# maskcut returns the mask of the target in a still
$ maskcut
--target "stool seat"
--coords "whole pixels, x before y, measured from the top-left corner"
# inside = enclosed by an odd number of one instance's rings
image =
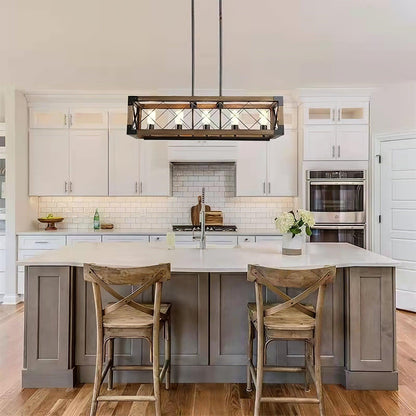
[[[153,316],[139,310],[129,305],[125,305],[112,312],[108,313],[103,316],[103,328],[113,328],[111,329],[122,328],[135,329],[152,327],[153,323]],[[160,305],[161,318],[159,319],[164,322],[172,304],[164,303]],[[148,308],[153,309],[153,304],[140,304]]]
[[[296,331],[313,330],[315,327],[315,318],[314,318],[295,308],[289,308],[268,316],[264,316],[264,325],[266,329],[277,330],[287,330]],[[248,306],[250,317],[253,322],[257,321],[256,303],[249,303]],[[279,304],[278,303],[271,304],[264,304],[264,311]],[[302,305],[314,312],[314,307],[309,305]]]

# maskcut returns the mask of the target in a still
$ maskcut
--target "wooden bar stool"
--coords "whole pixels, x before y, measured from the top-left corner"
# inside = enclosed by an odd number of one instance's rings
[[[84,264],[84,280],[92,283],[95,305],[97,328],[97,347],[95,377],[90,415],[95,415],[97,410],[98,402],[111,401],[155,401],[156,416],[161,416],[160,383],[165,377],[165,386],[167,390],[170,386],[170,361],[171,357],[170,338],[170,304],[161,304],[161,297],[162,283],[170,279],[170,264],[162,264],[153,266],[137,268],[111,268],[90,264]],[[147,396],[118,396],[100,395],[100,389],[107,372],[108,374],[108,389],[111,390],[113,386],[113,370],[135,371],[140,370],[153,370],[153,378],[154,394]],[[152,366],[131,365],[127,366],[120,366],[114,365],[114,338],[143,338],[149,342],[150,347]],[[134,300],[140,294],[155,285],[154,304],[141,304]],[[163,366],[159,367],[159,332],[162,327],[164,331],[165,351],[165,360]],[[111,285],[130,285],[139,287],[126,296],[121,296]],[[111,303],[103,308],[101,293],[102,288],[116,299],[116,303]],[[103,364],[103,348],[107,346],[106,360]]]
[[[304,270],[285,270],[268,268],[256,265],[249,265],[247,280],[255,283],[256,303],[248,303],[248,321],[249,325],[248,344],[247,391],[251,391],[251,380],[253,380],[256,390],[255,399],[254,416],[260,416],[260,404],[266,402],[303,404],[308,403],[314,403],[319,405],[320,416],[324,416],[324,410],[322,389],[320,349],[321,341],[321,322],[325,288],[327,284],[333,281],[336,275],[336,270],[334,266]],[[264,371],[281,372],[305,372],[305,389],[308,390],[311,378],[316,386],[317,398],[277,397],[262,397],[263,376]],[[265,366],[265,360],[267,345],[273,340],[305,340],[305,367],[281,367]],[[263,304],[262,286],[264,286],[284,300],[284,303]],[[318,290],[316,306],[307,306],[299,303]],[[304,289],[301,293],[292,298],[278,288],[280,287]],[[257,331],[257,366],[253,365],[253,341]]]

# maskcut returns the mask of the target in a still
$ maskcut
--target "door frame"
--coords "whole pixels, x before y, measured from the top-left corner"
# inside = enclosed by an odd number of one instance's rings
[[[372,203],[371,208],[371,218],[372,222],[371,233],[371,249],[379,254],[381,250],[381,225],[379,222],[378,217],[381,213],[381,164],[384,162],[379,163],[379,156],[381,156],[381,149],[382,143],[390,141],[396,141],[416,139],[416,130],[410,130],[412,131],[386,133],[374,135],[372,150],[371,167],[372,174],[371,183],[372,183],[371,198]]]

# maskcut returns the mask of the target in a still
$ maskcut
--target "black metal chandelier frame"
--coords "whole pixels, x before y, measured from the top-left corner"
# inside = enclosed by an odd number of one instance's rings
[[[219,96],[194,96],[195,72],[195,23],[194,0],[191,1],[192,45],[192,96],[128,96],[128,111],[127,134],[137,138],[156,140],[191,140],[195,139],[262,141],[266,141],[282,136],[284,132],[283,107],[283,96],[222,96],[222,0],[219,0]]]

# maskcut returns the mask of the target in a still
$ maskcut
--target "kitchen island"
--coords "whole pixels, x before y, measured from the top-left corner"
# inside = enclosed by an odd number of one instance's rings
[[[282,256],[280,243],[243,244],[235,248],[209,247],[205,250],[190,248],[167,249],[165,243],[112,242],[108,243],[80,243],[54,250],[19,263],[25,266],[25,321],[23,387],[71,387],[78,382],[93,382],[96,341],[94,304],[91,285],[83,281],[83,263],[92,263],[117,267],[138,267],[167,262],[171,263],[172,279],[163,285],[162,300],[172,303],[172,376],[174,382],[244,382],[246,371],[247,316],[246,303],[254,300],[254,286],[246,280],[247,265],[251,263],[270,267],[299,269],[333,264],[337,266],[337,279],[327,288],[323,318],[322,359],[323,383],[343,384],[348,389],[396,390],[398,386],[396,358],[395,309],[395,261],[375,253],[344,243],[307,243],[302,256]],[[267,351],[267,363],[275,365],[302,366],[304,358],[303,343],[280,341],[269,344]],[[116,344],[116,360],[120,365],[145,364],[149,362],[149,348],[144,340],[123,340]],[[116,372],[114,381],[133,382],[149,382],[152,375],[146,372]],[[285,374],[268,373],[265,382],[301,382],[303,375],[291,373]],[[276,301],[275,295],[266,290],[265,299],[270,302]],[[139,300],[147,302],[152,301],[150,292]],[[129,293],[131,287],[124,287],[125,293]],[[292,296],[297,292],[290,290]]]

